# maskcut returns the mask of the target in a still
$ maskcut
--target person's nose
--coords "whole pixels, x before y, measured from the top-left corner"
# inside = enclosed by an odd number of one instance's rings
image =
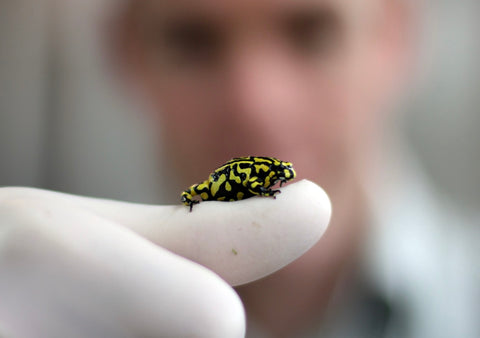
[[[229,114],[233,114],[237,118],[252,120],[256,123],[274,123],[273,119],[281,120],[288,117],[295,109],[298,98],[296,76],[286,57],[281,55],[273,46],[252,43],[231,54],[224,91],[226,97]]]

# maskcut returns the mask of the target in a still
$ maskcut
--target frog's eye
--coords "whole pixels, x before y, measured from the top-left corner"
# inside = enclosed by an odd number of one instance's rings
[[[284,174],[285,178],[289,180],[295,178],[296,174],[296,173],[292,167],[290,167],[284,170]]]

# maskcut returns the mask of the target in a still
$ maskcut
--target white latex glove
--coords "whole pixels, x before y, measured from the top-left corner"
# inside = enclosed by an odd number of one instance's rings
[[[243,307],[232,286],[256,280],[281,268],[297,258],[317,242],[326,229],[331,211],[329,199],[320,187],[305,180],[283,188],[277,198],[253,198],[231,203],[221,202],[205,202],[195,205],[192,212],[186,206],[153,206],[82,197],[29,188],[0,188],[0,337],[242,337],[245,332],[245,319]]]

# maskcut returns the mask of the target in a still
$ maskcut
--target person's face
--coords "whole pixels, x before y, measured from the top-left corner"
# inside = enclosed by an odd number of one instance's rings
[[[204,179],[212,169],[233,157],[253,155],[275,157],[293,163],[299,176],[313,179],[327,187],[332,181],[339,180],[355,166],[359,154],[367,155],[381,128],[382,119],[381,108],[389,96],[399,69],[399,47],[388,21],[394,19],[386,14],[390,9],[380,0],[141,0],[136,3],[131,18],[135,25],[127,40],[128,61],[134,74],[161,118],[164,139],[185,185]]]

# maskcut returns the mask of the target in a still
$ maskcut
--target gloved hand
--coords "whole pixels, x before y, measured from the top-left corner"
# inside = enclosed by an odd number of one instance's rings
[[[186,206],[153,206],[82,197],[29,188],[0,188],[0,337],[242,337],[245,332],[245,319],[242,305],[232,286],[252,281],[278,270],[304,253],[323,235],[330,217],[330,203],[325,193],[314,183],[304,180],[284,188],[277,198],[253,198],[235,202],[205,202],[195,205],[192,212]]]

